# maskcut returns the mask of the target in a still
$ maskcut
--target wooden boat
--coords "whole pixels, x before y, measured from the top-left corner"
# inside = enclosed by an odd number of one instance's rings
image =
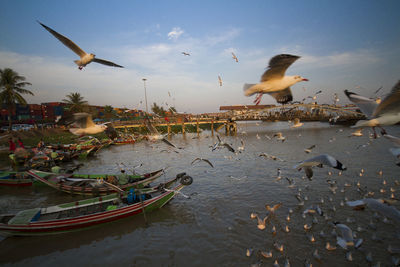
[[[34,179],[26,173],[25,172],[9,171],[4,171],[0,173],[0,186],[32,186]]]
[[[124,175],[124,179],[128,181],[126,184],[119,184],[118,178],[121,178],[121,174],[117,175],[97,174],[81,174],[53,173],[40,171],[32,169],[26,172],[35,179],[56,189],[67,193],[85,195],[93,196],[104,195],[111,193],[118,190],[107,184],[112,184],[125,191],[131,188],[142,188],[161,176],[163,169],[141,175]]]
[[[21,211],[16,214],[8,214],[0,215],[0,234],[8,236],[13,235],[38,235],[57,234],[84,229],[88,227],[114,221],[145,212],[146,213],[162,207],[172,199],[183,187],[192,183],[192,177],[185,175],[178,177],[179,176],[166,183],[144,193],[139,190],[132,190],[126,193],[122,196],[115,193],[102,197],[98,197],[74,202],[43,208],[35,208]],[[169,189],[178,179],[180,183],[172,189]]]

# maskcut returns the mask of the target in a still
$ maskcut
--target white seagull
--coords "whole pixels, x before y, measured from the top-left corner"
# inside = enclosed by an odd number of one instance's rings
[[[400,211],[396,208],[394,206],[390,206],[386,204],[385,204],[383,200],[379,199],[366,198],[366,199],[357,200],[353,201],[347,201],[346,204],[354,209],[358,210],[363,209],[367,206],[373,211],[377,212],[388,218],[389,218],[398,222],[400,222]]]
[[[222,86],[222,79],[220,75],[218,75],[218,77],[219,85]]]
[[[327,165],[334,168],[341,170],[345,170],[347,169],[341,162],[337,160],[333,157],[327,154],[322,154],[304,161],[293,167],[299,170],[301,170],[303,167],[307,177],[310,178],[313,176],[313,172],[312,167],[323,167],[323,165]]]
[[[382,132],[382,136],[391,141],[396,147],[393,147],[388,150],[396,157],[396,158],[400,160],[400,138],[395,136],[390,135],[383,131]],[[400,166],[400,161],[396,163],[396,165]]]
[[[285,76],[285,72],[290,65],[300,57],[298,56],[286,54],[279,54],[270,59],[268,69],[264,73],[261,78],[261,82],[257,84],[245,84],[243,88],[246,96],[250,96],[254,94],[259,93],[254,102],[257,106],[260,102],[263,94],[267,93],[276,99],[278,103],[284,104],[289,102],[293,100],[293,98],[290,87],[291,86],[301,81],[308,81],[308,80],[298,75],[292,76]]]
[[[344,90],[345,95],[347,96],[350,101],[357,105],[357,106],[361,111],[367,118],[371,118],[372,115],[374,110],[375,110],[378,105],[378,103],[373,99],[365,97],[349,91],[348,90]]]
[[[238,61],[238,59],[236,55],[232,52],[231,51],[232,55],[232,57],[237,63]]]
[[[190,56],[190,53],[184,52],[181,53],[185,56]]]
[[[202,161],[206,162],[208,164],[213,168],[214,168],[213,164],[207,159],[201,158],[197,158],[195,159],[191,162],[192,166],[195,162]]]
[[[313,145],[308,148],[307,148],[303,150],[307,153],[311,153],[312,149],[316,147],[316,145]]]
[[[110,66],[123,68],[123,66],[121,66],[112,62],[105,60],[97,58],[95,58],[95,55],[91,53],[89,54],[82,50],[82,49],[69,39],[50,28],[38,21],[38,23],[42,26],[55,37],[66,46],[72,50],[74,52],[80,57],[80,58],[81,59],[73,61],[79,66],[77,67],[81,70],[88,64],[92,62],[100,63],[101,64]]]
[[[82,135],[87,135],[96,134],[105,131],[107,128],[107,123],[99,124],[95,124],[92,119],[92,117],[90,114],[81,112],[83,113],[74,113],[73,115],[62,118],[55,122],[58,124],[72,125],[74,127],[69,129],[69,131],[75,135],[81,136]]]
[[[293,126],[292,124],[291,128],[295,128],[300,127],[305,123],[301,123],[299,118],[295,118],[293,122]]]
[[[400,122],[400,81],[398,81],[392,89],[390,93],[386,97],[386,98],[382,100],[380,104],[379,104],[374,108],[369,120],[361,120],[356,123],[355,127],[362,127],[369,126],[371,127],[389,125],[393,125]],[[367,113],[364,114],[368,116]]]

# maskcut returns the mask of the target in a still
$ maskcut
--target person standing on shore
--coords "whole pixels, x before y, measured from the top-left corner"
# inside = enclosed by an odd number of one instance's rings
[[[10,153],[14,153],[16,148],[16,145],[13,140],[11,136],[9,139],[9,151]]]
[[[25,149],[24,145],[21,139],[19,137],[17,141],[19,146],[20,147],[22,148]]]

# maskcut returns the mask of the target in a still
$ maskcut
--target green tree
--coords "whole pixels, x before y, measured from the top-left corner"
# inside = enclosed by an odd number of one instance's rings
[[[14,112],[16,107],[16,103],[23,104],[27,104],[26,100],[22,96],[21,94],[26,94],[35,95],[30,91],[24,88],[24,87],[32,84],[24,81],[27,79],[23,76],[21,76],[16,72],[10,68],[6,68],[2,70],[0,68],[0,104],[6,104],[9,114],[8,118],[9,120],[9,128],[11,131],[12,125],[12,121],[11,116]]]
[[[87,109],[88,102],[84,100],[84,98],[80,93],[76,92],[77,93],[71,93],[67,95],[66,94],[66,99],[63,99],[62,101],[67,104],[68,107],[70,111],[74,113],[77,112],[81,112]]]
[[[104,107],[104,117],[108,119],[115,117],[116,117],[116,113],[114,109],[111,105],[107,105],[105,106]]]
[[[154,111],[152,112],[160,116],[165,116],[165,112],[166,112],[162,106],[158,106],[154,101],[152,108],[151,106],[151,110]]]

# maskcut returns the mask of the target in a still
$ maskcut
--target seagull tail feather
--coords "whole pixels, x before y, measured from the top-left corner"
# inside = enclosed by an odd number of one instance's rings
[[[245,96],[250,96],[258,92],[257,84],[246,84],[248,83],[244,84],[243,88]]]
[[[379,121],[376,119],[372,119],[370,120],[362,120],[358,121],[355,125],[351,126],[351,128],[366,127],[371,126],[369,127],[373,127],[379,125]]]

